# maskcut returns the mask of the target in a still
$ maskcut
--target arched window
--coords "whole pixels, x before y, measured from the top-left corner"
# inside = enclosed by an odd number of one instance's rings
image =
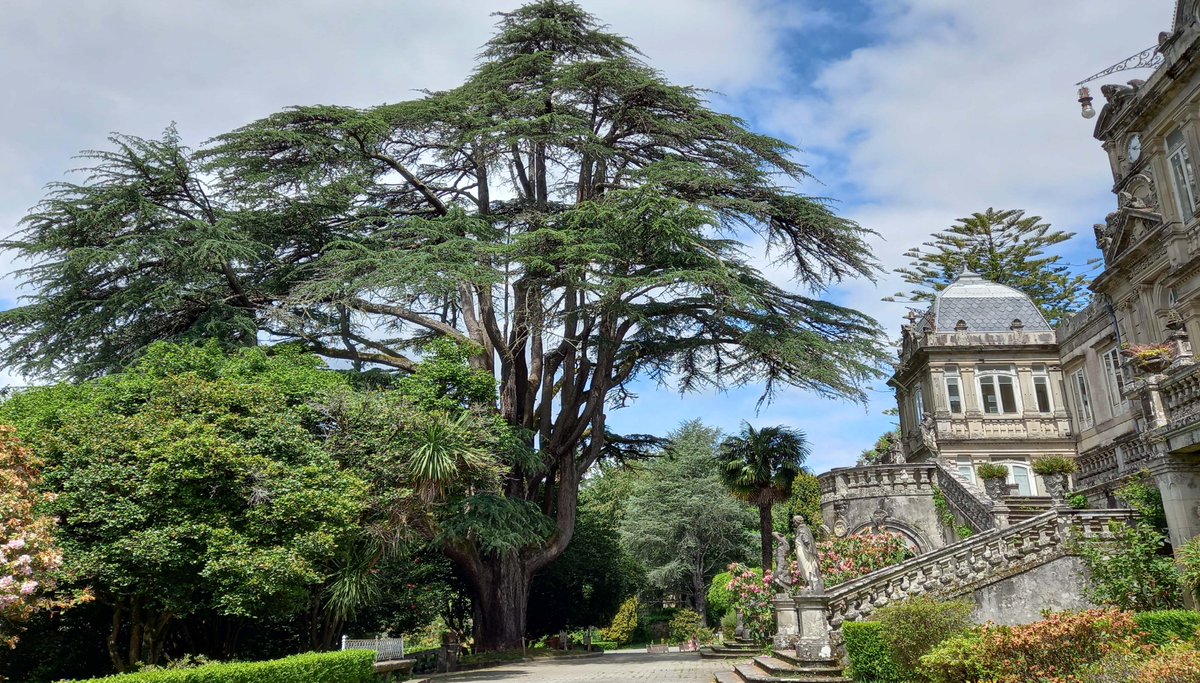
[[[1015,485],[1016,495],[1023,496],[1038,496],[1036,478],[1029,464],[1021,461],[999,461],[995,464],[1004,465],[1008,470],[1006,484]]]
[[[980,366],[977,371],[980,399],[984,414],[1015,414],[1020,412],[1019,392],[1017,388],[1017,376],[1012,366]]]

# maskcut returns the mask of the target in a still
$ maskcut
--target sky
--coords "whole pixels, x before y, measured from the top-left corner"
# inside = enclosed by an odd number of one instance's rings
[[[1079,112],[1074,83],[1153,44],[1170,26],[1173,0],[616,0],[582,0],[583,6],[640,48],[649,63],[675,82],[711,89],[714,108],[742,116],[753,129],[790,141],[814,177],[800,191],[836,200],[836,210],[877,233],[870,245],[886,272],[874,282],[852,281],[828,293],[829,298],[872,314],[896,338],[905,307],[879,300],[902,288],[890,270],[905,263],[901,253],[965,215],[991,207],[1022,209],[1078,236],[1064,247],[1064,258],[1081,267],[1096,254],[1091,228],[1115,207],[1106,157]],[[420,89],[450,88],[463,80],[493,28],[493,12],[513,9],[516,0],[258,0],[111,0],[83,3],[6,0],[0,27],[0,83],[5,84],[0,116],[0,233],[7,234],[42,196],[45,183],[64,179],[78,150],[103,148],[111,131],[153,138],[172,122],[191,146],[292,104],[369,105],[414,98]],[[893,394],[879,380],[864,407],[787,390],[759,409],[760,387],[682,396],[668,388],[639,383],[634,405],[611,413],[608,424],[617,431],[662,434],[695,417],[732,432],[742,424],[785,424],[805,431],[813,450],[808,464],[816,472],[851,464],[893,421],[881,412],[895,404]],[[0,307],[13,306],[20,294],[11,253],[0,256]],[[1142,71],[1117,74],[1099,83],[1147,77]]]

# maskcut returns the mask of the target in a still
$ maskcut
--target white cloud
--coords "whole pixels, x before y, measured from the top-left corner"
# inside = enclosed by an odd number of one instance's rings
[[[1172,0],[1087,0],[980,2],[953,0],[877,0],[864,26],[837,25],[848,5],[831,1],[831,12],[812,8],[813,2],[716,0],[584,0],[584,6],[645,51],[648,61],[676,81],[721,91],[720,108],[738,107],[762,127],[805,147],[804,160],[825,184],[806,191],[842,198],[852,217],[883,234],[873,244],[886,267],[898,265],[900,252],[961,215],[990,206],[1023,207],[1089,239],[1090,228],[1110,207],[1106,161],[1078,112],[1072,83],[1150,44],[1169,25]],[[6,173],[0,192],[0,232],[6,232],[41,195],[42,184],[62,178],[76,151],[102,145],[109,130],[152,136],[173,120],[191,144],[294,103],[367,104],[411,98],[417,88],[447,88],[463,80],[494,22],[489,12],[514,8],[518,1],[278,0],[250,3],[233,0],[110,0],[101,4],[9,0],[0,29],[0,77],[8,96],[0,112],[0,162]],[[887,425],[887,417],[789,392],[753,422],[791,422],[809,430],[822,464],[847,463]],[[637,411],[660,418],[662,434],[683,418],[706,414],[753,417],[753,397],[703,397],[680,401],[643,392]],[[846,302],[874,314],[895,334],[901,309],[877,301],[898,288],[886,278],[878,289],[856,282],[839,290]],[[819,42],[823,60],[842,35],[868,38],[869,44],[818,67],[815,83],[798,82],[796,67],[813,72],[808,56]],[[0,283],[0,297],[12,298],[12,279]],[[888,406],[886,391],[873,409]]]

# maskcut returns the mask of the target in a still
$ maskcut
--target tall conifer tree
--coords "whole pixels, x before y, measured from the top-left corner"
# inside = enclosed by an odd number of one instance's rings
[[[740,119],[708,109],[702,90],[672,84],[640,60],[638,51],[572,2],[539,0],[504,15],[469,79],[457,88],[375,108],[300,105],[222,135],[194,154],[170,134],[161,143],[118,137],[119,151],[100,154],[93,176],[82,184],[61,186],[26,220],[24,233],[8,244],[36,263],[24,276],[35,291],[23,306],[0,315],[0,331],[10,341],[2,360],[22,370],[87,377],[121,367],[153,340],[219,337],[230,345],[291,341],[332,359],[407,372],[415,368],[414,350],[433,337],[471,349],[472,364],[494,375],[500,388],[495,410],[526,439],[531,455],[513,458],[503,491],[525,523],[531,506],[547,518],[551,533],[499,552],[482,523],[430,536],[460,567],[474,594],[477,644],[484,649],[519,646],[524,630],[529,581],[564,550],[572,538],[580,478],[607,450],[606,409],[633,399],[629,384],[640,377],[690,390],[762,383],[767,397],[783,385],[859,400],[883,358],[877,324],[865,315],[820,299],[832,283],[876,274],[862,227],[832,212],[828,202],[793,190],[809,176],[788,144],[750,131]],[[794,289],[768,280],[745,254],[752,233],[794,270]],[[450,500],[450,509],[483,514],[484,506]]]
[[[960,219],[948,229],[934,234],[932,240],[905,252],[905,257],[911,260],[909,266],[895,270],[907,283],[917,287],[908,293],[898,293],[885,300],[904,301],[927,301],[957,278],[965,266],[988,280],[1013,287],[1030,296],[1052,325],[1056,325],[1084,306],[1087,299],[1086,276],[1072,274],[1059,255],[1047,254],[1047,249],[1070,239],[1075,234],[1054,229],[1039,216],[1025,216],[1022,210],[988,210]]]

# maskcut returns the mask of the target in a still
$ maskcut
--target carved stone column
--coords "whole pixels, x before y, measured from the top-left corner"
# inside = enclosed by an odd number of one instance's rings
[[[1195,456],[1168,455],[1164,457],[1152,460],[1149,469],[1162,496],[1170,540],[1173,547],[1177,550],[1194,537],[1200,534],[1200,459]]]

